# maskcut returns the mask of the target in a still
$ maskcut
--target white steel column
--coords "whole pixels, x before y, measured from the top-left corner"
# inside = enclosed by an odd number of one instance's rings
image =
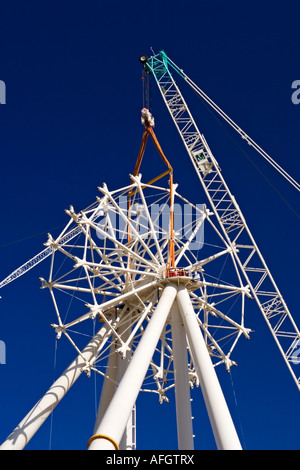
[[[133,428],[135,425],[135,405],[131,412],[128,420],[126,426],[125,430],[119,445],[120,450],[135,450],[135,441],[133,438]],[[118,354],[117,361],[118,366],[117,377],[117,383],[120,383],[125,373],[130,362],[131,357],[132,353],[131,350],[126,350],[125,355]],[[128,340],[131,332],[131,313],[128,313],[126,319],[126,323],[121,323],[118,328],[118,332],[124,341]]]
[[[105,324],[72,363],[67,367],[63,373],[53,384],[41,399],[37,403],[7,438],[0,447],[0,450],[22,450],[37,431],[81,374],[86,365],[93,361],[101,348],[108,339],[110,334],[110,330],[109,325]]]
[[[177,301],[175,300],[172,307],[171,312],[172,340],[173,361],[174,365],[176,409],[177,425],[178,447],[179,450],[194,450],[193,435],[192,417],[191,413],[190,392],[188,368],[187,347],[186,336],[183,322],[178,309]]]
[[[117,383],[117,374],[118,366],[117,355],[115,351],[115,339],[113,339],[113,342],[110,347],[110,354],[108,359],[105,373],[106,375],[103,382],[96,419],[94,427],[94,433],[96,428],[97,429],[115,391]]]
[[[93,432],[96,433],[102,419],[106,411],[118,385],[128,365],[130,358],[130,351],[127,351],[124,358],[116,352],[117,347],[116,340],[114,340],[110,348],[110,352],[106,368],[105,376],[102,387],[98,410]],[[133,450],[135,439],[132,438],[134,434],[133,429],[135,425],[135,408],[129,418],[124,434],[120,443],[120,450]],[[118,328],[118,333],[121,334],[120,328]],[[127,337],[127,332],[125,334]]]
[[[114,450],[118,448],[129,417],[134,405],[160,336],[177,293],[177,287],[171,284],[165,287],[155,310],[149,323],[146,328],[144,333],[126,371],[98,428],[94,436],[89,440],[88,447],[89,450]]]
[[[185,326],[186,332],[191,350],[195,367],[199,380],[207,409],[214,435],[218,450],[241,450],[241,445],[223,394],[222,390],[209,354],[200,328],[188,293],[185,287],[181,285],[178,289],[177,299],[182,318]]]

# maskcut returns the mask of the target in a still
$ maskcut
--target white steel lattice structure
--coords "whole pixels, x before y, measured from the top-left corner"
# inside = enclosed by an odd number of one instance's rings
[[[136,449],[136,429],[135,404],[140,392],[155,394],[160,403],[167,402],[170,391],[175,390],[178,448],[188,450],[194,448],[190,389],[197,385],[201,388],[218,449],[240,449],[241,445],[215,372],[216,366],[224,366],[228,371],[235,363],[235,348],[240,338],[250,339],[251,325],[245,323],[248,304],[257,303],[296,383],[300,387],[291,358],[296,341],[300,340],[300,334],[255,242],[236,202],[224,180],[217,162],[197,126],[170,72],[170,67],[188,79],[163,52],[149,59],[144,56],[142,61],[147,72],[153,74],[207,196],[207,205],[193,204],[178,192],[173,180],[173,170],[161,149],[153,132],[154,121],[147,110],[142,110],[142,119],[145,129],[135,169],[127,186],[112,191],[104,184],[95,203],[78,213],[72,207],[67,211],[69,222],[58,237],[49,236],[46,249],[2,282],[0,287],[22,274],[43,258],[51,256],[49,278],[42,280],[42,287],[49,290],[57,317],[53,327],[58,337],[69,342],[78,355],[61,376],[2,444],[1,449],[23,449],[83,371],[90,377],[92,371],[104,378],[94,433],[88,443],[88,449]],[[146,184],[139,172],[148,136],[150,136],[168,170]],[[100,329],[84,348],[77,331],[85,333],[94,320],[100,320]],[[164,180],[170,178],[166,184],[155,185],[158,179]]]
[[[248,286],[243,285],[231,250],[217,227],[214,215],[203,205],[193,205],[178,193],[174,186],[175,230],[175,268],[169,268],[169,240],[170,189],[142,183],[140,175],[132,176],[132,184],[112,192],[105,186],[99,188],[101,195],[94,204],[77,214],[72,207],[67,212],[71,220],[57,239],[50,237],[46,245],[52,250],[50,274],[48,281],[42,280],[43,287],[49,289],[57,315],[57,323],[52,325],[58,335],[67,338],[78,353],[78,357],[52,387],[37,405],[39,419],[33,419],[34,409],[8,438],[1,448],[23,448],[82,371],[90,375],[92,370],[105,377],[97,422],[104,426],[101,419],[115,389],[115,385],[130,367],[134,374],[132,400],[128,399],[131,386],[126,387],[125,402],[112,408],[120,423],[120,409],[130,411],[130,424],[125,412],[124,418],[127,428],[126,439],[122,441],[124,423],[115,430],[97,433],[107,435],[112,434],[113,444],[108,440],[103,442],[123,448],[135,448],[134,403],[140,390],[157,394],[160,402],[168,401],[168,391],[175,386],[178,406],[178,427],[180,448],[193,448],[190,401],[187,391],[201,380],[197,371],[197,348],[192,352],[196,339],[187,340],[179,317],[180,305],[186,306],[186,301],[173,301],[190,293],[190,310],[197,312],[192,317],[206,350],[213,375],[215,366],[223,363],[228,370],[234,363],[232,354],[240,336],[248,338],[250,331],[244,324],[245,299],[250,297]],[[82,352],[73,333],[76,327],[85,332],[85,325],[97,317],[103,325],[96,336]],[[132,366],[133,357],[139,359],[139,350],[142,363],[140,382],[135,378],[140,367]],[[231,284],[216,277],[224,270],[230,275]],[[72,298],[66,319],[64,297]],[[211,243],[203,243],[204,222]],[[168,307],[163,308],[167,290],[171,291]],[[215,433],[220,446],[226,445],[218,435],[220,431],[217,426]],[[151,341],[148,360],[145,353],[150,335]],[[77,237],[66,240],[66,233],[76,233]],[[127,208],[128,193],[132,194],[131,207]],[[74,374],[74,363],[76,363],[76,376],[70,380],[68,376]],[[155,312],[157,317],[161,324],[156,327]],[[128,241],[128,228],[133,240]],[[58,395],[53,390],[65,390]],[[226,437],[230,435],[224,426]],[[108,423],[117,421],[109,418]]]

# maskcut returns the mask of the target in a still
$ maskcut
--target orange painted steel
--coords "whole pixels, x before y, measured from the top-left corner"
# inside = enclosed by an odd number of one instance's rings
[[[146,184],[151,184],[164,176],[168,174],[170,175],[169,181],[170,197],[170,232],[169,251],[168,268],[175,268],[175,257],[174,234],[174,204],[173,175],[173,169],[165,155],[158,141],[153,129],[151,125],[147,124],[143,133],[142,139],[133,174],[133,176],[137,176],[139,172],[145,151],[147,141],[149,136],[150,136],[157,150],[165,165],[167,166],[168,170],[151,180]],[[135,193],[135,191],[131,191],[128,195],[128,214],[131,206],[131,198]],[[130,226],[128,226],[127,233],[128,242],[130,243],[132,240]]]

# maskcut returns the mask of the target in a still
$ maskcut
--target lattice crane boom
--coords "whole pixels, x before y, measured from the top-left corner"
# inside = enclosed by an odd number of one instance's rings
[[[47,247],[16,269],[0,282],[0,289],[4,287],[10,283],[14,281],[37,265],[44,260],[53,254],[54,250],[56,249],[54,241],[49,233],[48,236],[48,241],[44,245]],[[60,242],[62,246],[70,241],[80,234],[81,230],[77,227],[68,230],[69,224],[59,236]],[[96,213],[96,218],[100,215]],[[71,208],[72,212],[74,210],[72,206]],[[93,205],[90,206],[93,207]]]
[[[270,330],[292,376],[300,391],[300,377],[296,373],[296,367],[300,361],[294,356],[295,349],[300,343],[300,335],[299,330],[286,304],[248,227],[245,219],[234,197],[231,193],[224,179],[217,161],[213,155],[203,135],[199,130],[189,109],[170,71],[170,66],[176,71],[191,85],[191,81],[186,76],[163,52],[143,60],[145,68],[153,75],[169,112],[180,135],[214,213],[219,223],[228,246],[241,273],[247,283]],[[249,144],[248,136],[244,133],[246,139]]]
[[[53,252],[53,247],[47,247],[15,270],[13,272],[0,282],[0,288],[4,287],[11,282],[12,282],[30,270],[45,259],[50,256]],[[77,236],[80,232],[80,229],[75,229],[66,234],[64,238],[64,242],[66,243]]]

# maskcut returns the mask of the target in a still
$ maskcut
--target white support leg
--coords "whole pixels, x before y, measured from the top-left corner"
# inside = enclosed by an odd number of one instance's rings
[[[106,376],[103,382],[97,415],[94,427],[94,434],[95,434],[114,394],[117,386],[123,375],[129,362],[130,351],[127,351],[125,359],[116,352],[116,342],[114,341],[111,346],[106,369]],[[129,418],[124,434],[120,443],[120,450],[134,450],[135,440],[135,433],[133,428],[135,427],[135,408],[134,408]],[[120,333],[119,329],[117,333]]]
[[[190,299],[188,292],[184,286],[179,286],[177,297],[178,304],[185,327],[194,362],[195,367],[200,383],[205,402],[212,427],[218,450],[241,450],[241,445],[237,434],[213,365],[210,357]]]
[[[130,414],[129,418],[127,422],[126,427],[119,446],[121,450],[135,450],[135,439],[133,439],[133,428],[135,425],[135,415],[136,411],[134,406]],[[125,373],[130,362],[131,356],[131,350],[127,350],[124,356],[118,353],[117,364],[118,364],[117,381],[118,385],[120,383]],[[131,331],[131,313],[127,317],[127,322],[122,324],[118,329],[118,333],[122,336],[123,341],[127,341],[130,335]]]
[[[98,427],[111,400],[116,388],[117,380],[118,363],[117,359],[117,355],[115,351],[115,340],[111,345],[110,350],[110,354],[107,363],[106,372],[106,376],[103,382],[96,419],[94,427],[94,432]]]
[[[91,437],[88,446],[89,450],[113,450],[118,449],[120,441],[124,432],[129,417],[137,398],[141,386],[153,355],[160,336],[177,293],[177,287],[171,284],[165,287],[157,306],[136,350],[104,416],[94,436]]]
[[[175,383],[176,412],[177,422],[178,450],[194,450],[192,419],[190,397],[190,391],[188,369],[187,346],[185,330],[183,324],[176,300],[172,306],[171,313],[172,337],[172,345],[174,369]]]
[[[12,432],[0,447],[0,450],[22,450],[27,444],[64,396],[81,374],[84,367],[94,359],[101,348],[109,337],[109,326],[105,324],[87,345],[82,352],[67,368],[63,373],[53,384],[46,393]]]

